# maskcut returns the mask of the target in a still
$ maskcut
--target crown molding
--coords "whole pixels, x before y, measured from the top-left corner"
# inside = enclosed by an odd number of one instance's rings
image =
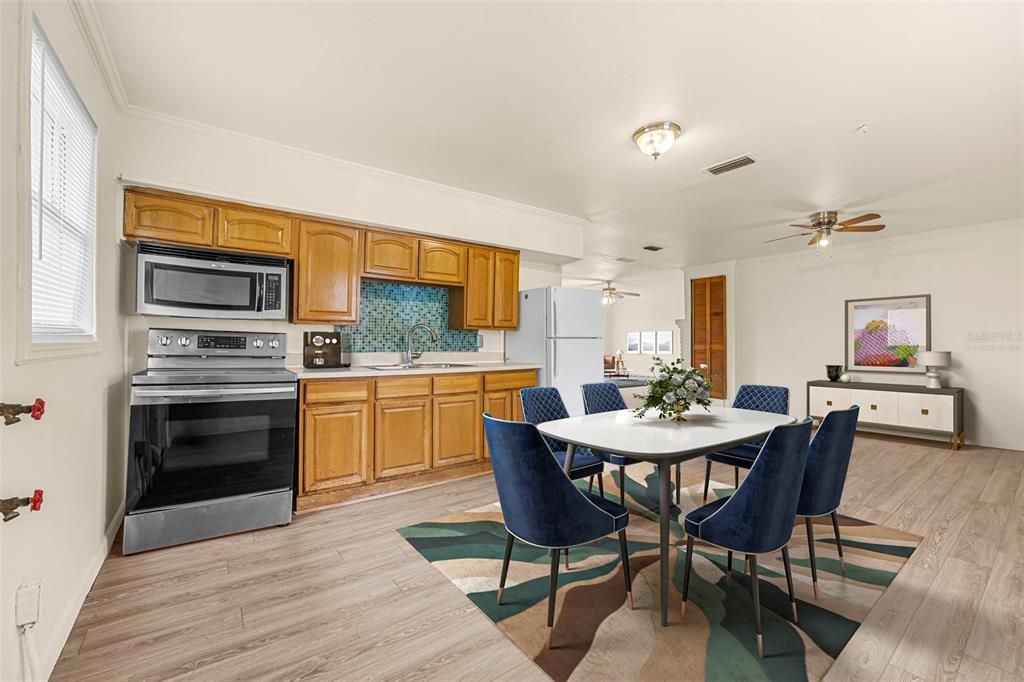
[[[118,112],[123,113],[129,106],[125,90],[104,32],[93,0],[67,0],[67,4],[98,70],[101,74],[105,84]]]

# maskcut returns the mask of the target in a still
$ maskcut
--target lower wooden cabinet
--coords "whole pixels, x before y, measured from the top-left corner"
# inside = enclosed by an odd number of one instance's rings
[[[483,411],[498,419],[510,420],[514,419],[513,395],[512,391],[504,390],[506,391],[495,391],[487,392],[484,396],[484,406]],[[484,456],[489,459],[490,455],[486,442],[486,438],[484,438]]]
[[[338,487],[365,483],[372,480],[371,459],[373,439],[372,434],[373,423],[369,403],[351,403],[339,405],[311,406],[303,410],[303,451],[305,455],[301,473],[301,492],[307,494]]]
[[[481,460],[482,452],[482,401],[479,393],[472,394],[439,396],[433,399],[433,466],[437,467]]]
[[[381,399],[376,403],[375,420],[374,474],[376,478],[384,478],[420,472],[430,468],[432,460],[432,414],[430,398]]]

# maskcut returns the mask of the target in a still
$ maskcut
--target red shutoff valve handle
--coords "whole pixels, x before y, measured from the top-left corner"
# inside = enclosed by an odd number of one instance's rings
[[[39,511],[42,505],[43,501],[43,489],[36,489],[31,499],[30,506],[30,511]]]
[[[40,420],[45,413],[45,402],[42,398],[38,398],[33,402],[30,417],[35,420]],[[38,490],[36,491],[41,499],[42,492]]]

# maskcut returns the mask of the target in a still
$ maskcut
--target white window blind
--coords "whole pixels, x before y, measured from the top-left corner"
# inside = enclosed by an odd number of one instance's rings
[[[33,25],[30,108],[31,120],[31,202],[32,221],[31,288],[32,335],[35,342],[69,341],[93,334],[96,213],[96,127],[38,25]]]

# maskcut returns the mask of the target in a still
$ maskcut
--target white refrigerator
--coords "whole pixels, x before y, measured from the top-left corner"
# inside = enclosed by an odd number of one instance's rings
[[[603,382],[603,309],[600,291],[559,287],[547,287],[519,292],[519,328],[505,333],[505,354],[508,361],[543,365],[538,374],[540,385],[557,387],[570,415],[575,416],[584,414],[581,384]]]

